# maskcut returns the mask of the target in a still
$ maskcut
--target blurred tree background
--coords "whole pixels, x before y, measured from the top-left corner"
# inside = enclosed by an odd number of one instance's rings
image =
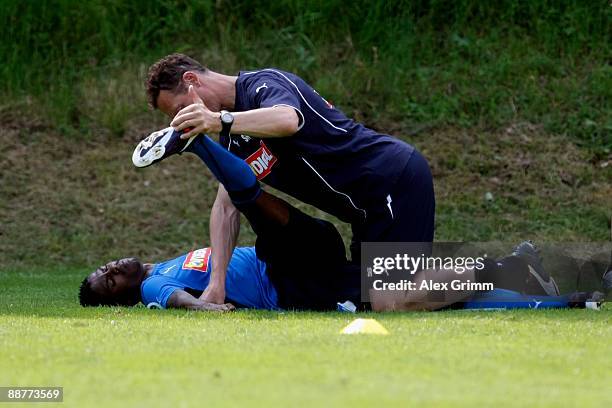
[[[353,1],[325,0],[141,1],[3,0],[0,10],[0,132],[3,141],[0,200],[0,263],[25,262],[33,250],[60,262],[89,262],[111,252],[159,256],[203,242],[215,183],[179,186],[180,173],[200,171],[198,163],[173,163],[164,168],[174,186],[146,178],[165,178],[160,168],[139,174],[129,167],[129,151],[137,140],[167,120],[147,108],[143,84],[148,65],[171,51],[189,54],[214,70],[229,73],[272,65],[299,74],[348,114],[374,128],[404,138],[425,152],[432,163],[439,198],[438,239],[512,239],[526,235],[562,239],[606,239],[611,196],[612,100],[611,38],[612,8],[608,0],[500,0],[492,3],[476,0]],[[178,202],[158,191],[174,189]],[[163,204],[173,209],[166,216],[156,213]],[[132,217],[153,216],[153,226]],[[200,216],[201,222],[192,228],[186,219]]]
[[[0,15],[1,48],[0,89],[5,98],[32,96],[46,103],[57,123],[80,130],[95,122],[121,133],[121,120],[142,106],[142,76],[147,66],[165,54],[178,51],[195,56],[214,69],[231,72],[265,66],[279,66],[300,74],[350,113],[371,121],[394,120],[415,129],[451,124],[461,126],[497,126],[520,119],[544,124],[548,130],[573,136],[575,140],[599,153],[610,150],[612,123],[609,113],[611,90],[610,49],[612,8],[608,0],[503,0],[492,2],[472,0],[439,1],[433,0],[392,1],[288,0],[271,1],[251,0],[214,1],[162,0],[139,1],[4,0]],[[79,101],[92,97],[91,81],[98,82],[97,87],[112,89],[107,98],[97,101],[105,117],[101,118]],[[113,114],[117,104],[129,109]]]

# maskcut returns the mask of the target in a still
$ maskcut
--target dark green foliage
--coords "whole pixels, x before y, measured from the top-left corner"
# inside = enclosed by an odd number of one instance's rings
[[[412,131],[443,125],[495,127],[520,120],[545,125],[551,132],[567,134],[600,155],[612,147],[610,114],[611,70],[609,65],[612,8],[607,1],[500,0],[492,3],[473,0],[441,1],[315,1],[297,0],[171,1],[167,0],[133,1],[5,0],[0,11],[0,58],[0,92],[9,96],[34,95],[47,102],[57,123],[79,129],[96,119],[78,103],[85,95],[77,85],[86,78],[108,79],[129,68],[140,83],[145,66],[167,53],[180,50],[203,60],[215,69],[230,71],[272,65],[299,72],[350,114],[376,125],[391,120]],[[113,122],[111,132],[121,133],[123,126]],[[104,99],[100,104],[114,103]]]

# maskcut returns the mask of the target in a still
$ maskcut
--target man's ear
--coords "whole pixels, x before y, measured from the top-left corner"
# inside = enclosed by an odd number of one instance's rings
[[[191,71],[187,71],[183,73],[182,78],[185,84],[188,85],[198,86],[200,85],[200,81],[198,76],[195,72]]]

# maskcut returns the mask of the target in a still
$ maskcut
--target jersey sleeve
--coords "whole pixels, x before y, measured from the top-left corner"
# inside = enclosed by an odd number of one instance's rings
[[[255,108],[263,108],[279,106],[285,106],[292,107],[298,115],[299,119],[299,129],[304,125],[304,117],[301,111],[301,107],[298,89],[294,87],[290,81],[282,78],[277,78],[270,73],[265,75],[260,75],[247,86],[247,92]]]
[[[167,306],[167,302],[173,292],[179,289],[184,289],[184,285],[176,279],[164,276],[152,276],[144,281],[141,287],[141,291],[142,303],[147,307],[152,303],[156,303],[165,309]]]

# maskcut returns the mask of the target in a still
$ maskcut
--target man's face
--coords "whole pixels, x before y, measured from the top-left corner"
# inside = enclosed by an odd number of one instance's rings
[[[157,103],[158,109],[171,119],[174,118],[179,111],[187,106],[191,105],[193,102],[186,91],[174,93],[173,91],[165,90],[161,90],[158,96]]]
[[[117,299],[139,287],[141,283],[145,273],[143,264],[137,258],[126,258],[119,260],[110,262],[100,267],[88,277],[92,290],[96,293],[106,298]]]

